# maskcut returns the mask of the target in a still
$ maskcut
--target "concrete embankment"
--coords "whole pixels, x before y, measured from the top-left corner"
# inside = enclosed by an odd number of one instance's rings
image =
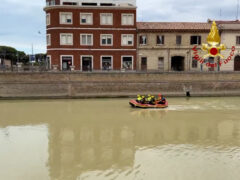
[[[187,91],[191,91],[191,96],[240,96],[240,73],[237,72],[205,73],[130,73],[68,73],[60,72],[56,73],[52,72],[47,73],[0,73],[0,98],[4,99],[13,98],[73,98],[96,97],[126,97],[135,96],[138,94],[157,94],[160,92],[166,96],[185,96]]]

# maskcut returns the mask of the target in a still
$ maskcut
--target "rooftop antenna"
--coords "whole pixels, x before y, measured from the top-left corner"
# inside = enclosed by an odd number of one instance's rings
[[[237,0],[237,11],[236,20],[238,20],[239,8],[239,0]]]

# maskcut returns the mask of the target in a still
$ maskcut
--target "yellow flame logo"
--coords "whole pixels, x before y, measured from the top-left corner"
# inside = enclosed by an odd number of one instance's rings
[[[220,54],[221,49],[222,50],[226,50],[226,48],[224,44],[220,44],[221,40],[219,33],[219,31],[215,21],[213,21],[212,25],[211,30],[207,38],[207,40],[208,44],[202,44],[202,50],[206,51],[209,53],[205,55],[204,58],[211,57],[215,57],[220,56],[218,57],[224,58],[224,56]]]

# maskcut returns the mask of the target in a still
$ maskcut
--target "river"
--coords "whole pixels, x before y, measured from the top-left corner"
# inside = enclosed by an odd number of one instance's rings
[[[169,98],[169,109],[134,109],[129,106],[128,99],[97,99],[75,100],[24,100],[0,101],[0,179],[7,180],[239,180],[240,176],[240,98],[235,96],[230,98]]]

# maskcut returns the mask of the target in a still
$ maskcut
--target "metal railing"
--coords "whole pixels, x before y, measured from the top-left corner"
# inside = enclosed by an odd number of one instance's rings
[[[10,66],[4,65],[0,65],[0,72],[43,72],[50,71],[50,69],[44,65],[33,66],[31,65],[24,65],[20,67],[16,65]]]

